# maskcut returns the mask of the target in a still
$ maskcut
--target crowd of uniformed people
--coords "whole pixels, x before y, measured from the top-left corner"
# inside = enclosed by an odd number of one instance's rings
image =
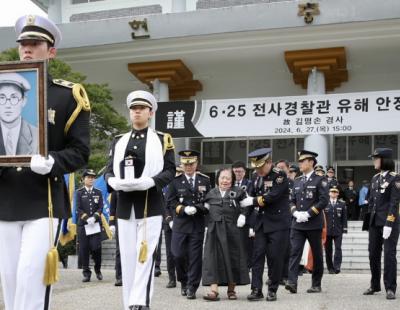
[[[246,164],[239,162],[217,171],[215,184],[211,184],[210,178],[199,171],[199,153],[195,150],[179,150],[180,163],[176,166],[174,141],[169,134],[157,132],[148,126],[157,108],[157,101],[150,92],[134,91],[128,94],[126,102],[132,127],[130,131],[116,137],[112,143],[104,178],[112,196],[110,221],[108,225],[102,213],[103,201],[101,192],[92,186],[96,173],[88,168],[83,175],[83,187],[76,192],[79,250],[84,282],[91,281],[90,256],[94,259],[94,270],[98,280],[102,280],[101,265],[101,248],[102,232],[117,239],[117,285],[122,286],[124,309],[150,309],[155,277],[161,273],[156,253],[160,250],[160,234],[164,228],[169,280],[167,288],[175,288],[179,281],[182,297],[195,300],[199,285],[210,286],[203,298],[208,301],[220,301],[220,286],[227,286],[226,299],[237,300],[236,286],[251,284],[248,301],[266,300],[275,302],[280,284],[292,294],[297,293],[298,278],[304,268],[313,273],[308,293],[318,293],[322,291],[323,261],[323,244],[325,244],[327,269],[331,274],[340,273],[342,236],[347,230],[346,204],[338,198],[340,191],[337,181],[332,175],[325,176],[317,165],[318,154],[313,150],[301,150],[298,155],[298,167],[283,160],[273,161],[271,148],[257,149],[248,154],[251,170],[250,177],[246,179]],[[63,175],[87,166],[89,154],[89,101],[82,86],[48,78],[48,156],[33,154],[29,167],[3,167],[0,171],[0,191],[2,198],[0,217],[0,271],[6,310],[49,309],[51,286],[57,279],[53,255],[60,231],[61,219],[68,219],[70,215],[68,196]],[[384,283],[387,299],[395,299],[397,270],[396,249],[399,233],[400,176],[395,173],[391,149],[379,148],[371,155],[377,174],[372,178],[369,193],[365,200],[368,210],[364,217],[364,228],[369,231],[369,255],[372,279],[365,296],[381,291],[381,257],[384,250]],[[46,18],[37,16],[25,16],[18,20],[16,27],[21,60],[54,59],[61,34],[57,26]],[[22,188],[26,191],[24,196],[17,192]],[[268,271],[264,279],[265,259]],[[263,290],[265,279],[267,288]]]

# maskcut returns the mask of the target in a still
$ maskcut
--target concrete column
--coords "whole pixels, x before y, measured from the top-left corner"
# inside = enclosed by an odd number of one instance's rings
[[[186,0],[172,0],[172,7],[171,9],[172,13],[186,12]]]
[[[167,83],[161,82],[157,79],[152,82],[153,86],[153,94],[158,102],[168,102],[169,100],[169,88]],[[178,157],[178,152],[182,150],[187,149],[188,141],[188,139],[184,138],[176,138],[172,137],[174,138],[176,163],[177,161],[178,163],[179,155]],[[155,129],[155,116],[151,119],[151,122],[150,126]]]
[[[318,163],[326,167],[328,163],[329,157],[329,140],[327,135],[314,134],[305,137],[304,142],[304,149],[311,151],[314,151],[318,153]],[[307,95],[316,95],[325,94],[325,77],[323,73],[314,68],[310,73],[308,79],[308,84]]]

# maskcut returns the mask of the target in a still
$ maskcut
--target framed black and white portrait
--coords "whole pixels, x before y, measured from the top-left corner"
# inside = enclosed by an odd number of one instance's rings
[[[47,116],[46,87],[47,80],[46,65],[45,61],[32,61],[28,62],[6,62],[0,63],[0,166],[28,166],[32,155],[39,154],[43,156],[47,156],[47,124],[46,120]]]

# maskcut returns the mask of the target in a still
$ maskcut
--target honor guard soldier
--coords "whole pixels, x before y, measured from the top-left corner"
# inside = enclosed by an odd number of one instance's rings
[[[0,195],[1,199],[0,218],[0,271],[3,290],[5,309],[9,310],[16,309],[32,310],[49,308],[49,304],[51,289],[50,285],[57,280],[57,256],[55,252],[61,221],[70,217],[70,205],[64,174],[71,173],[87,165],[90,151],[89,146],[89,124],[90,108],[86,93],[81,85],[53,79],[47,76],[47,119],[47,136],[43,143],[47,143],[48,157],[37,154],[32,155],[29,167],[3,167],[0,171]],[[18,19],[15,26],[20,60],[47,60],[55,57],[57,47],[61,39],[61,32],[54,23],[45,17],[29,15]]]
[[[209,212],[204,206],[203,200],[211,187],[209,177],[196,171],[198,163],[199,152],[192,150],[184,150],[179,152],[183,173],[177,176],[169,185],[167,191],[167,199],[169,208],[173,211],[174,216],[172,230],[171,250],[174,257],[177,275],[177,279],[181,284],[181,294],[189,299],[195,299],[197,290],[200,283],[202,271],[202,255],[205,225],[205,215]]]
[[[374,168],[380,172],[372,177],[368,202],[368,206],[370,214],[369,227],[369,255],[371,275],[372,275],[370,286],[364,293],[364,295],[372,295],[376,292],[380,291],[382,244],[384,249],[384,273],[383,277],[386,293],[386,298],[391,300],[397,298],[395,297],[397,282],[396,283],[397,273],[396,247],[398,242],[399,234],[399,213],[400,191],[400,176],[394,172],[395,165],[392,156],[392,149],[388,148],[377,148],[372,155]]]
[[[240,203],[241,207],[252,207],[257,214],[254,227],[255,235],[252,272],[252,293],[246,298],[250,301],[255,301],[263,298],[262,288],[263,284],[262,276],[264,272],[265,258],[267,255],[270,276],[266,301],[275,301],[277,298],[276,293],[278,289],[282,274],[284,263],[284,258],[288,247],[289,237],[290,220],[291,216],[289,206],[289,191],[286,173],[282,170],[273,167],[271,155],[272,151],[270,148],[263,148],[254,151],[248,154],[252,168],[256,169],[256,174],[253,179],[248,192],[249,196]]]
[[[98,280],[102,280],[103,278],[101,271],[101,244],[102,240],[101,235],[101,217],[103,210],[103,203],[102,192],[98,189],[94,188],[93,185],[96,174],[92,169],[86,169],[83,174],[83,180],[84,186],[77,191],[76,196],[76,206],[78,214],[78,226],[79,254],[81,259],[83,272],[83,278],[82,282],[89,282],[91,277],[91,271],[89,265],[89,256],[91,255],[94,261],[94,269]]]
[[[109,186],[118,192],[116,215],[118,222],[118,231],[122,270],[124,309],[149,309],[154,285],[154,261],[153,254],[157,247],[161,230],[164,201],[162,190],[175,176],[174,146],[171,135],[155,131],[149,127],[149,121],[157,109],[157,102],[153,95],[146,91],[133,91],[127,97],[127,104],[132,125],[132,131],[115,138],[111,148],[109,161],[105,174],[105,178]]]
[[[329,195],[330,199],[328,204],[324,210],[326,219],[327,231],[327,235],[325,247],[326,258],[326,262],[328,270],[330,274],[336,274],[340,273],[341,264],[342,260],[342,241],[343,233],[347,233],[347,214],[345,202],[338,200],[339,192],[338,187],[334,186],[329,189]],[[332,261],[332,251],[333,241],[335,245],[334,259]]]
[[[299,167],[302,175],[295,180],[293,192],[290,205],[293,217],[291,229],[291,251],[289,263],[289,277],[285,288],[292,293],[297,293],[297,288],[298,270],[304,246],[306,240],[308,240],[313,254],[314,266],[312,276],[312,287],[306,291],[309,293],[317,293],[321,292],[321,281],[323,273],[322,231],[324,223],[323,210],[328,203],[328,184],[325,177],[319,176],[315,173],[314,168],[317,162],[316,158],[319,154],[309,151],[303,150],[299,152]]]

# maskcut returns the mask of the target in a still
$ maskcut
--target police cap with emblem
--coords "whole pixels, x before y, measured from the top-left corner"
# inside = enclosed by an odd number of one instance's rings
[[[183,150],[178,153],[180,156],[180,162],[183,164],[191,164],[197,162],[200,154],[198,151],[192,150]]]
[[[327,167],[327,172],[330,172],[335,173],[335,171],[334,167],[330,166]]]
[[[332,186],[329,191],[330,192],[334,192],[339,193],[339,188],[338,190],[337,186]]]
[[[314,171],[319,172],[317,171],[325,172],[322,165],[317,165],[314,167]]]
[[[20,88],[23,92],[29,91],[31,87],[29,82],[20,74],[16,73],[7,72],[5,73],[0,73],[0,86],[4,84],[10,84],[15,85]]]
[[[96,177],[96,174],[93,169],[86,169],[83,173],[83,177],[90,176]]]
[[[302,150],[298,152],[298,157],[299,155],[298,161],[300,162],[306,159],[311,159],[315,161],[316,163],[316,157],[318,157],[318,155],[317,153],[305,150]]]
[[[378,158],[383,158],[392,159],[393,150],[389,148],[376,148],[373,154],[369,155],[369,158],[380,157]]]
[[[259,168],[263,166],[266,162],[268,160],[272,158],[272,149],[270,148],[262,148],[253,151],[248,154],[248,159],[249,157],[250,163],[252,168]]]
[[[130,93],[127,97],[126,103],[128,108],[129,109],[135,106],[144,106],[149,107],[152,111],[156,111],[158,106],[155,97],[150,92],[139,90]]]
[[[17,36],[17,42],[20,42],[24,40],[32,40],[45,41],[49,42],[52,46],[57,47],[61,40],[61,33],[59,29],[52,21],[45,17],[37,15],[27,15],[21,17],[17,20],[15,25],[15,29]]]
[[[296,165],[292,164],[291,166],[290,164],[289,171],[289,172],[294,173],[298,173],[299,171],[299,167]]]

